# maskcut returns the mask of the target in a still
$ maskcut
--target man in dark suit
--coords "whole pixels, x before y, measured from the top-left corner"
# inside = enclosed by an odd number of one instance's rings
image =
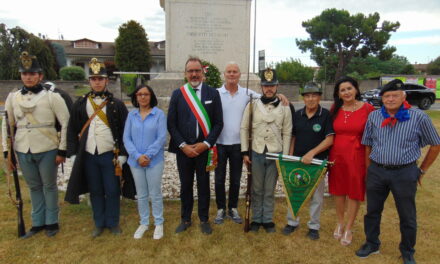
[[[203,83],[204,75],[201,59],[194,57],[190,57],[185,64],[185,76],[188,81],[188,83],[173,92],[169,105],[167,126],[171,137],[169,151],[175,153],[181,186],[180,194],[181,200],[181,222],[175,231],[178,233],[185,231],[191,224],[191,217],[194,200],[193,197],[193,191],[194,171],[197,179],[198,211],[202,233],[207,234],[211,234],[212,230],[208,221],[209,217],[210,193],[209,174],[207,163],[209,163],[209,159],[208,155],[215,143],[223,127],[221,100],[217,90]]]

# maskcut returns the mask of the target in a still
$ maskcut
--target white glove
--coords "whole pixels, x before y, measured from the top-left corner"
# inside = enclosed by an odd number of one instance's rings
[[[127,156],[118,156],[118,162],[121,167],[124,165],[122,164],[125,164],[127,160]]]
[[[76,155],[72,155],[69,159],[70,159],[70,160],[72,167],[74,163],[76,158]]]

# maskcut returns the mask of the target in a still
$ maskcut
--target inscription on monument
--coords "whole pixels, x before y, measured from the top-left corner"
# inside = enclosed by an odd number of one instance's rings
[[[224,45],[230,35],[226,32],[233,29],[230,21],[223,17],[214,17],[212,13],[207,12],[198,16],[187,17],[186,26],[187,35],[192,41],[191,48],[198,51],[202,55],[211,55],[220,53],[224,52]]]

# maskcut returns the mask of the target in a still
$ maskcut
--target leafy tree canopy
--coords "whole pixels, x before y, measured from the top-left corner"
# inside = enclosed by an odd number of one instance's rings
[[[440,75],[440,56],[434,60],[429,63],[427,67],[427,73],[430,74],[436,75]]]
[[[351,63],[347,66],[346,71],[347,75],[360,80],[366,79],[377,78],[384,74],[415,74],[415,70],[406,57],[397,55],[393,55],[391,59],[387,60],[381,60],[380,58],[373,56],[368,56],[365,58],[357,57],[352,59]]]
[[[150,68],[150,54],[148,40],[147,35],[142,25],[135,21],[131,20],[119,26],[119,35],[116,39],[115,44],[115,62],[118,69],[122,71],[131,71],[148,72]]]
[[[54,71],[55,64],[55,60],[53,55],[51,49],[45,41],[19,27],[8,29],[5,24],[0,24],[0,79],[8,80],[15,79],[20,79],[20,75],[18,71],[19,65],[19,58],[22,51],[27,51],[31,54],[36,56],[43,70],[46,79],[52,80],[58,78],[55,69]]]
[[[361,13],[351,15],[347,10],[325,9],[320,15],[302,23],[302,25],[310,36],[308,39],[296,39],[296,44],[302,52],[311,51],[311,57],[318,65],[327,69],[336,69],[331,79],[336,80],[346,73],[346,67],[354,57],[365,57],[368,55],[374,55],[383,60],[389,59],[396,49],[386,45],[391,35],[390,32],[395,32],[400,26],[399,22],[395,22],[383,21],[379,27],[378,25],[380,18],[379,14],[376,12],[367,16]]]
[[[291,57],[290,59],[276,63],[275,68],[277,72],[278,78],[280,82],[292,82],[300,84],[302,87],[306,83],[313,80],[314,73],[313,69],[302,64],[299,60],[295,60]]]

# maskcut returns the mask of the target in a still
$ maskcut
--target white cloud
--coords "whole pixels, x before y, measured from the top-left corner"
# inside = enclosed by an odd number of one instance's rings
[[[428,44],[435,45],[440,45],[440,35],[437,35],[433,36],[415,37],[409,38],[405,38],[394,40],[389,41],[390,45],[398,46],[396,45],[419,45],[424,44],[424,45]]]

